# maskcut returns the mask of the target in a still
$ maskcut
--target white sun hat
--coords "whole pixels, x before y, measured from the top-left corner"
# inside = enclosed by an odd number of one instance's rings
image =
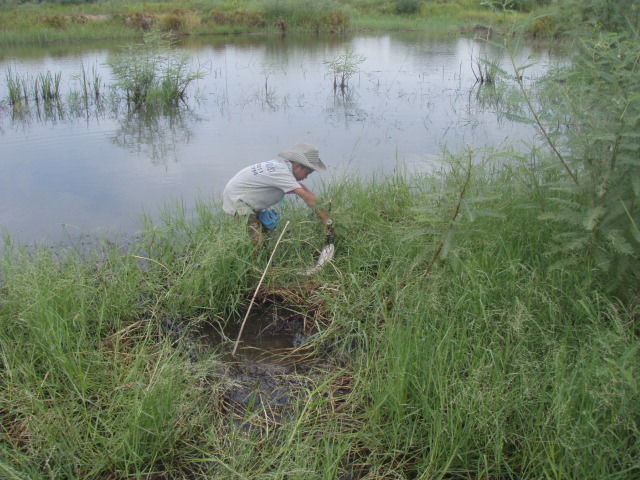
[[[316,146],[306,143],[297,143],[289,150],[284,151],[278,154],[281,157],[287,160],[298,163],[313,170],[322,171],[328,170],[319,157],[318,150]]]

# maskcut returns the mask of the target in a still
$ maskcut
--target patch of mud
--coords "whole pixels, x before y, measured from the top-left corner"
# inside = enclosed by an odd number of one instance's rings
[[[292,405],[304,383],[301,371],[307,373],[311,365],[310,360],[303,355],[304,345],[311,333],[308,327],[308,322],[304,315],[272,306],[261,310],[259,309],[247,319],[235,357],[230,351],[222,356],[227,368],[227,377],[233,382],[226,395],[230,405],[241,409],[260,407],[277,421],[282,412]],[[213,347],[220,338],[219,336],[202,336],[201,341],[208,343]],[[239,328],[234,328],[227,335],[233,342],[237,337]],[[231,349],[232,344],[219,345]]]
[[[492,38],[494,35],[494,31],[492,27],[488,27],[483,25],[475,25],[471,26],[465,26],[461,28],[461,34],[472,34],[477,37],[488,39]]]
[[[110,16],[106,14],[83,14],[83,15],[87,20],[92,21],[106,21],[110,19]]]
[[[224,397],[228,407],[241,416],[248,410],[260,409],[272,422],[278,422],[301,394],[315,372],[319,372],[325,362],[316,358],[312,359],[308,354],[307,343],[313,333],[312,322],[302,314],[286,308],[271,305],[258,308],[248,318],[244,328],[236,355],[231,354],[240,326],[223,331],[213,326],[203,327],[196,333],[187,332],[180,322],[164,321],[165,330],[193,361],[213,353],[221,354],[224,365],[224,376],[228,387]]]

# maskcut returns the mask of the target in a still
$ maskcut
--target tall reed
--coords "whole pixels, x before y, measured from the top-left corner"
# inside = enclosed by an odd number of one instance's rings
[[[13,106],[19,106],[24,104],[28,104],[29,99],[27,83],[27,79],[14,72],[10,66],[8,66],[5,75],[6,83],[8,88],[9,104]]]
[[[53,74],[49,72],[39,74],[35,80],[34,89],[34,95],[37,103],[40,98],[45,102],[50,102],[60,100],[60,84],[62,75],[60,72]]]
[[[97,66],[94,64],[89,72],[82,63],[81,72],[77,77],[80,81],[82,92],[82,97],[84,98],[85,104],[88,104],[90,100],[96,101],[96,102],[100,100],[102,89],[102,78],[98,71]]]

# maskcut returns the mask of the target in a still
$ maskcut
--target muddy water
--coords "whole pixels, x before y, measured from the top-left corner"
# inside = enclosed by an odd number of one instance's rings
[[[230,361],[260,362],[288,368],[293,366],[297,357],[294,350],[303,346],[311,332],[309,328],[305,328],[305,320],[303,316],[295,313],[288,313],[284,310],[277,309],[273,308],[259,309],[249,315],[242,333],[235,358],[228,354],[223,357]],[[202,332],[201,343],[204,347],[217,347],[225,340],[237,341],[241,321],[237,321],[234,328],[229,329],[222,334],[214,328],[207,328]],[[228,350],[232,351],[233,343]]]
[[[213,327],[204,328],[197,336],[200,355],[207,355],[209,351],[219,353],[226,367],[225,374],[230,385],[225,394],[230,407],[242,411],[250,406],[262,408],[272,416],[272,420],[277,420],[296,398],[296,392],[305,387],[303,377],[296,375],[300,370],[308,374],[314,363],[303,355],[304,345],[311,331],[306,326],[304,317],[280,308],[271,307],[264,309],[258,309],[248,317],[235,356],[231,354],[234,343],[238,337],[240,321],[236,322],[234,327],[223,332]]]
[[[437,167],[442,148],[455,152],[467,146],[481,147],[505,142],[514,146],[533,137],[533,130],[500,117],[479,93],[472,67],[474,58],[489,58],[507,66],[506,53],[474,38],[435,37],[422,33],[400,33],[396,34],[329,37],[260,36],[202,37],[187,40],[179,47],[191,55],[193,66],[205,74],[188,93],[188,104],[177,110],[167,110],[149,115],[130,113],[105,104],[100,108],[71,107],[74,92],[81,88],[80,73],[99,75],[105,99],[113,82],[105,60],[120,45],[106,43],[13,48],[3,47],[0,60],[0,228],[23,242],[77,238],[84,234],[132,233],[138,230],[142,211],[157,219],[164,204],[181,204],[189,215],[200,199],[217,201],[226,182],[240,167],[268,159],[302,139],[317,145],[330,172],[309,178],[311,188],[347,172],[353,175]],[[62,107],[49,109],[37,108],[17,112],[8,107],[5,73],[9,67],[14,74],[34,78],[40,73],[62,74]],[[326,63],[349,50],[364,59],[345,92],[334,92],[332,76]],[[517,51],[517,63],[534,62],[536,66],[526,71],[526,79],[533,78],[561,58],[548,49],[531,44]]]

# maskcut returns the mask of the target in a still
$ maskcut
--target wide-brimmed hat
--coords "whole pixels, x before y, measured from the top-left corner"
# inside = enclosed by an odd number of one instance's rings
[[[289,150],[284,151],[278,154],[281,157],[293,162],[298,163],[313,170],[322,171],[327,171],[326,167],[320,159],[319,157],[318,150],[315,146],[307,143],[297,143]]]

